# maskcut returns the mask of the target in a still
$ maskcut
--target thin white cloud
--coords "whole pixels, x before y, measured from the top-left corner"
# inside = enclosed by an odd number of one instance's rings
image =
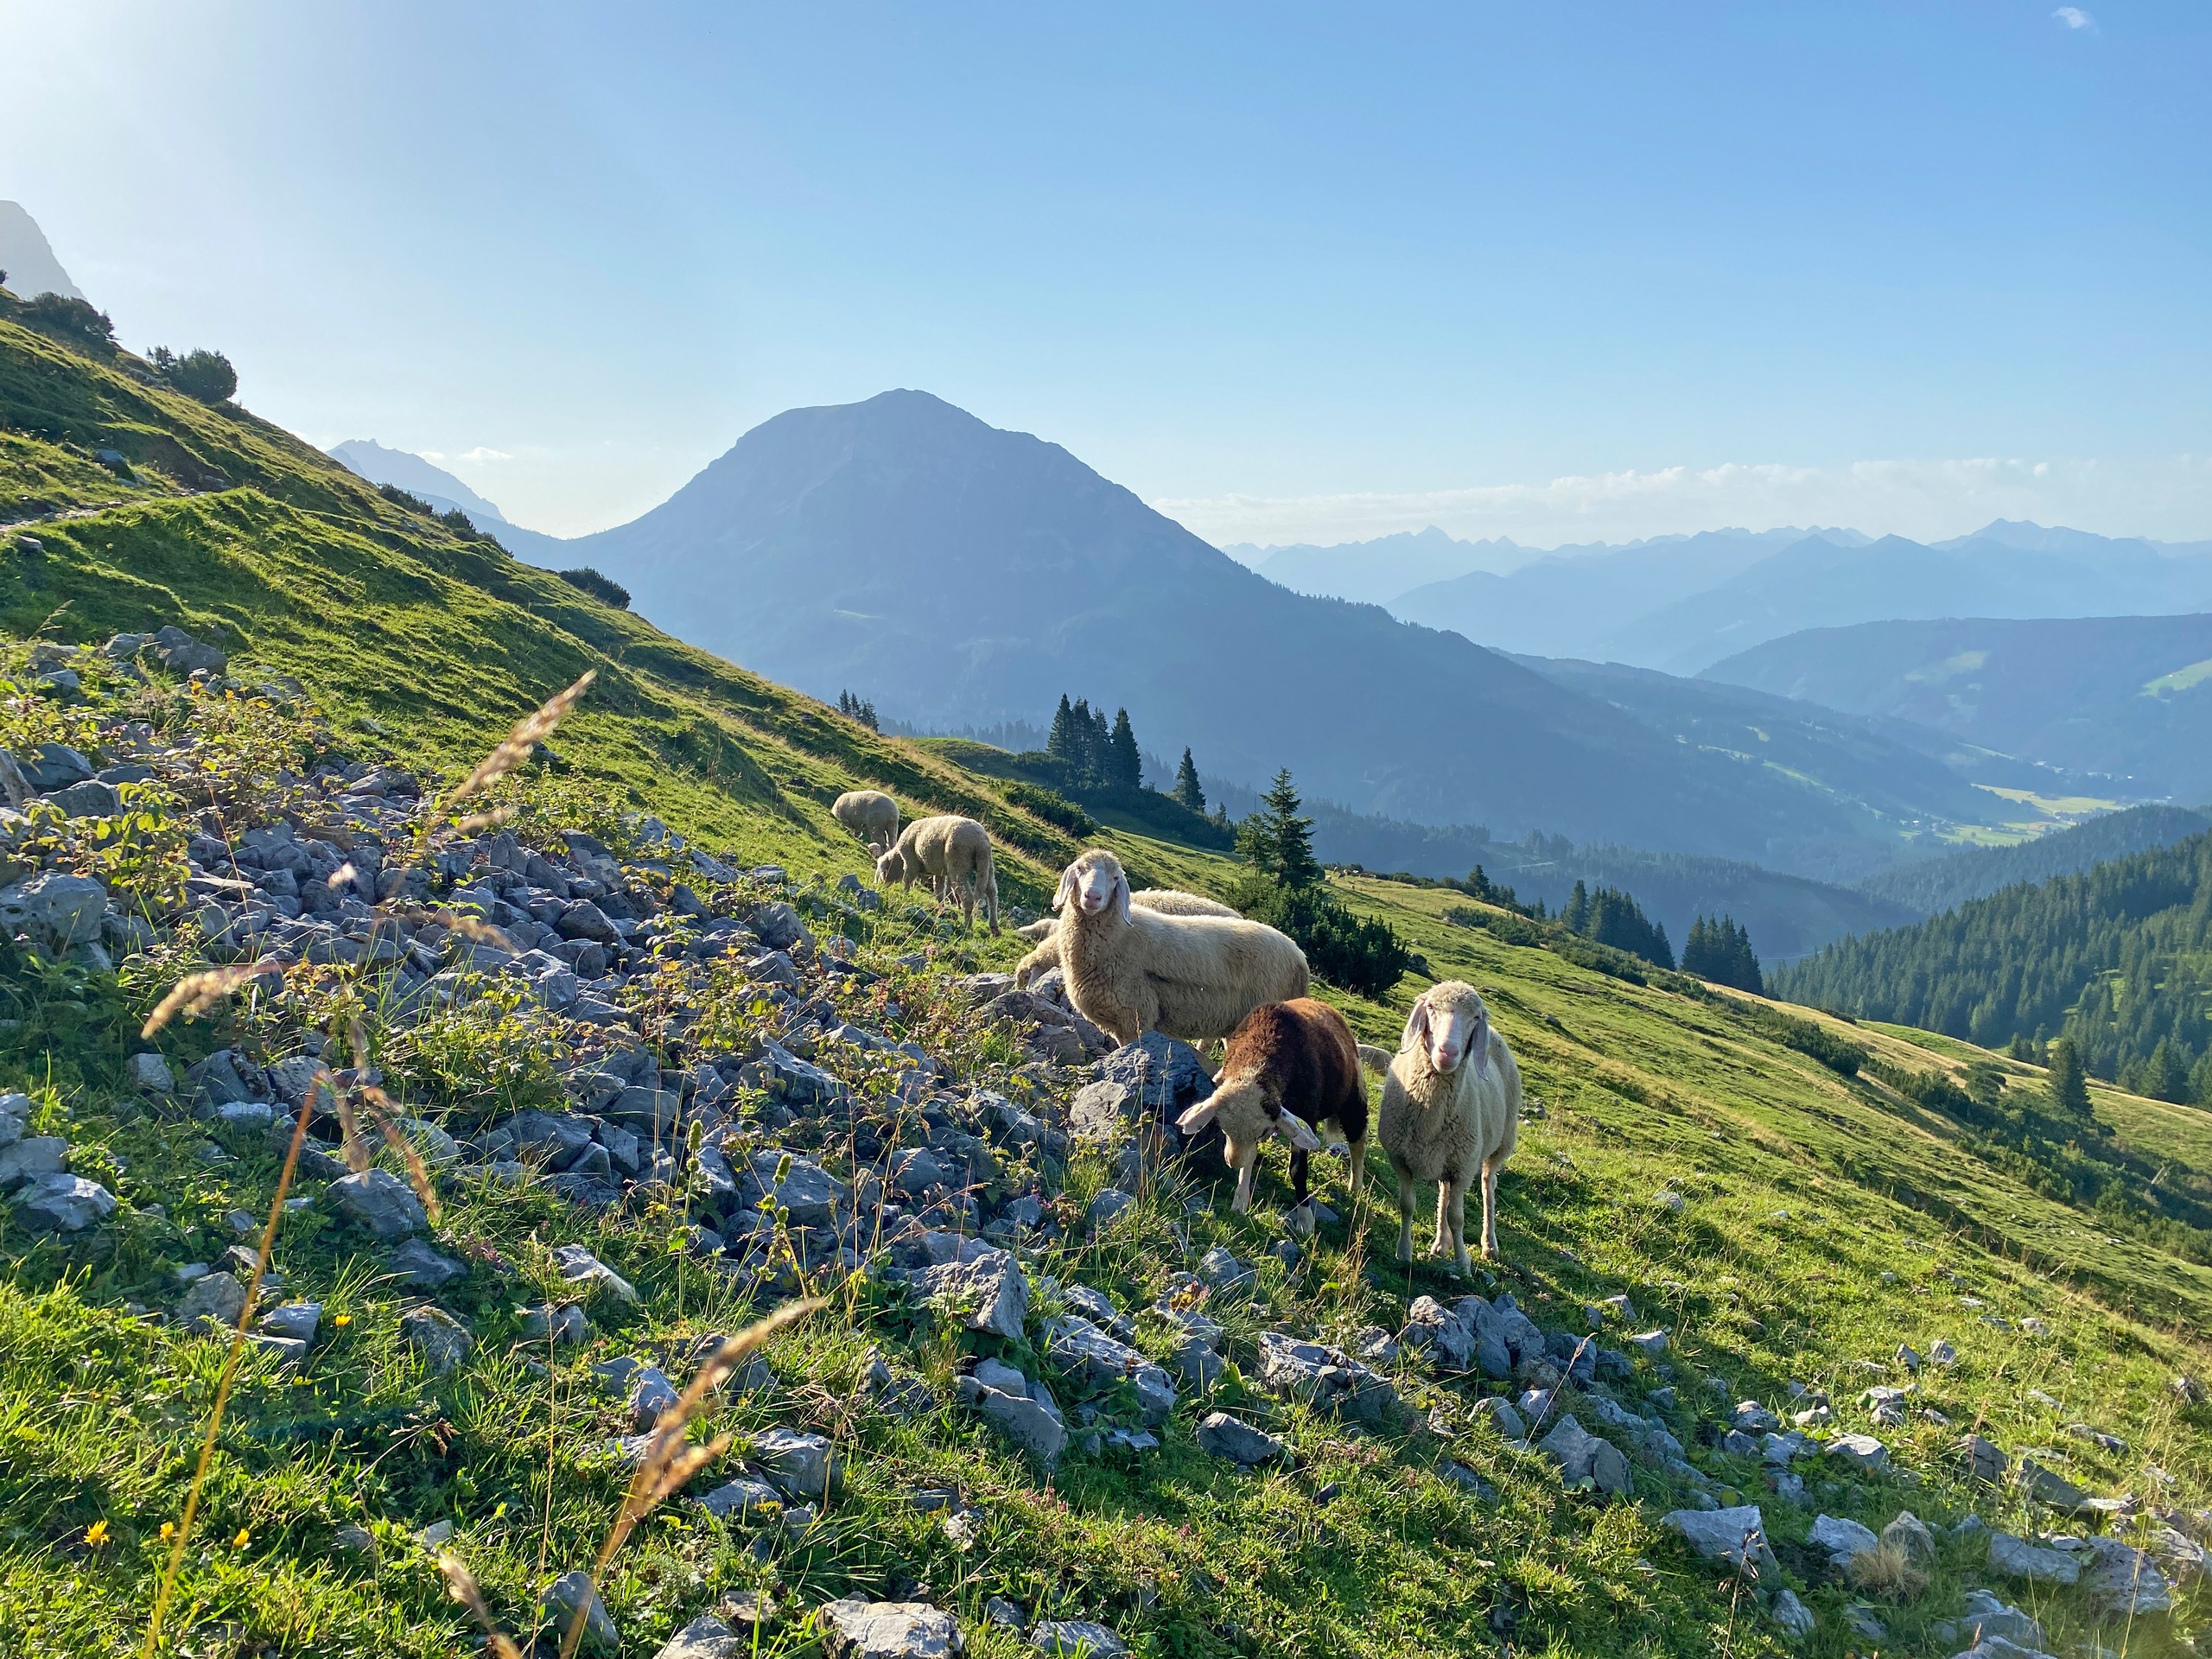
[[[2069,30],[2095,30],[2096,23],[2093,16],[2079,7],[2069,5],[2058,8],[2050,15]]]
[[[470,462],[485,462],[507,461],[513,458],[511,454],[486,446],[480,445],[457,456],[458,461]]]
[[[2176,541],[2212,537],[2212,457],[2184,456],[2145,462],[2001,458],[1866,461],[1831,467],[1749,462],[1561,477],[1540,484],[1504,484],[1398,493],[1362,493],[1283,499],[1242,495],[1154,500],[1153,505],[1215,543],[1341,543],[1437,525],[1462,538],[1505,537],[1529,546],[1629,539],[1733,526],[1826,525],[1932,540],[1964,533],[1999,517]]]

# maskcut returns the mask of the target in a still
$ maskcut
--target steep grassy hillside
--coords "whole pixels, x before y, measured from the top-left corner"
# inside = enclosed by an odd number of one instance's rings
[[[1252,1215],[1230,1215],[1225,1192],[1151,1184],[1095,1235],[1081,1220],[1119,1168],[1108,1151],[1019,1162],[1054,1218],[1025,1249],[1041,1312],[1086,1286],[1135,1313],[1141,1350],[1173,1345],[1152,1306],[1217,1245],[1257,1268],[1252,1287],[1204,1298],[1236,1369],[1179,1402],[1154,1451],[1071,1450],[1049,1478],[953,1403],[955,1369],[979,1357],[1049,1364],[1029,1338],[984,1337],[922,1312],[889,1281],[812,1260],[834,1306],[767,1351],[775,1388],[731,1400],[709,1429],[804,1428],[830,1439],[847,1478],[808,1524],[717,1520],[672,1502],[613,1558],[603,1587],[622,1659],[646,1659],[696,1616],[752,1595],[781,1610],[760,1634],[720,1650],[814,1659],[821,1604],[849,1594],[927,1601],[951,1611],[982,1659],[1035,1651],[986,1610],[1107,1622],[1145,1659],[1455,1654],[1777,1655],[1774,1580],[1747,1586],[1689,1554],[1658,1520],[1695,1491],[1762,1504],[1780,1576],[1817,1618],[1802,1653],[1952,1654],[1964,1590],[1988,1583],[2045,1620],[2053,1649],[2178,1656],[2203,1621],[2202,1592],[2181,1591],[2174,1616],[2101,1617],[2089,1597],[1992,1577],[1967,1515],[2015,1530],[2086,1526],[1965,1481],[1952,1446],[1970,1428],[2101,1495],[2136,1494],[2110,1529],[2212,1502],[2208,1412],[2169,1386],[2211,1365],[2212,1268],[2044,1189],[1919,1099],[1934,1073],[2031,1090],[2031,1071],[1922,1034],[1857,1027],[1652,973],[1621,978],[1524,944],[1506,912],[1447,921],[1463,895],[1355,876],[1338,890],[1409,936],[1433,973],[1481,985],[1527,1073],[1531,1105],[1503,1185],[1505,1267],[1472,1288],[1510,1291],[1548,1331],[1665,1333],[1597,1393],[1565,1399],[1586,1426],[1616,1395],[1679,1435],[1697,1467],[1688,1478],[1639,1459],[1624,1502],[1574,1486],[1484,1414],[1499,1385],[1379,1358],[1409,1411],[1371,1427],[1333,1421],[1261,1388],[1255,1351],[1270,1330],[1348,1343],[1402,1325],[1415,1296],[1465,1294],[1431,1259],[1396,1265],[1389,1209],[1353,1205],[1325,1158],[1323,1194],[1346,1214],[1284,1259],[1280,1153]],[[1033,900],[1074,842],[986,779],[924,746],[885,739],[388,503],[294,441],[230,411],[202,410],[0,325],[1,488],[82,512],[5,531],[0,626],[71,642],[170,621],[225,639],[241,683],[297,673],[343,747],[454,776],[537,699],[593,666],[602,677],[529,785],[548,805],[645,810],[739,861],[834,876],[866,868],[823,803],[856,783],[983,816],[1008,843],[1004,882]],[[308,1179],[273,1257],[289,1297],[319,1301],[324,1330],[300,1374],[250,1359],[225,1421],[162,1653],[424,1658],[474,1649],[422,1536],[444,1527],[505,1627],[523,1630],[552,1575],[588,1561],[620,1504],[627,1413],[591,1367],[635,1356],[677,1368],[759,1308],[744,1280],[703,1257],[683,1192],[593,1209],[492,1177],[448,1178],[436,1243],[468,1267],[448,1302],[479,1344],[450,1376],[430,1376],[403,1329],[422,1302]],[[179,938],[123,966],[0,958],[0,1080],[123,1199],[116,1226],[70,1242],[0,1223],[0,1652],[37,1659],[138,1649],[217,1392],[223,1344],[143,1316],[176,1303],[180,1263],[219,1260],[274,1199],[278,1164],[261,1143],[144,1109],[130,1080],[139,1020],[194,949]],[[1057,1125],[1084,1072],[1043,1064],[1010,1025],[969,1008],[945,970],[1013,962],[1019,943],[969,937],[900,903],[848,913],[803,880],[788,891],[874,977],[807,969],[806,991],[848,1024],[925,1049],[956,1087],[1018,1096]],[[497,1006],[389,1044],[387,1084],[465,1138],[484,1133],[483,1095],[556,1103],[569,1031]],[[1736,1400],[1805,1410],[1807,1389],[1890,1448],[1884,1471],[1813,1454],[1795,1489],[1722,1441]],[[1839,1583],[1806,1535],[1822,1511],[1881,1526],[1907,1507],[1940,1529],[1924,1592],[1890,1597]],[[2096,1090],[2113,1140],[2186,1185],[2212,1174],[2202,1113]],[[161,1033],[175,1063],[234,1042],[297,1055],[300,1011],[276,997],[232,1004]],[[1109,826],[1100,836],[1150,879],[1219,891],[1235,874],[1222,855]],[[823,1039],[816,1059],[911,1131],[900,1054]],[[1285,1443],[1276,1465],[1246,1472],[1201,1451],[1196,1427],[1213,1409],[1247,1416]],[[751,986],[715,981],[690,1013],[739,1048],[784,1027]],[[581,1243],[635,1286],[637,1301],[563,1283],[550,1250]],[[524,1306],[580,1298],[591,1322],[578,1348],[525,1336]],[[1129,1386],[1058,1382],[1071,1422],[1128,1421]],[[1384,1004],[1339,998],[1364,1037],[1392,1044],[1420,977]],[[867,1384],[871,1354],[937,1400],[902,1421]],[[850,1179],[867,1154],[802,1115],[783,1129]],[[1897,1425],[1876,1426],[1864,1389],[1915,1385]],[[131,457],[131,478],[92,470],[99,447]],[[1914,1377],[1895,1355],[1958,1351]]]

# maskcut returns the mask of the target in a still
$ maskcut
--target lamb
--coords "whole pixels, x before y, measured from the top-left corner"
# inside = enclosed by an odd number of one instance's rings
[[[1166,915],[1134,906],[1128,876],[1114,854],[1093,848],[1064,870],[1054,903],[1063,914],[1055,937],[1073,1007],[1124,1045],[1150,1030],[1194,1043],[1224,1038],[1259,1004],[1304,996],[1311,985],[1305,955],[1292,940],[1271,927],[1239,918]]]
[[[1397,1259],[1412,1260],[1412,1205],[1415,1184],[1438,1183],[1436,1251],[1444,1251],[1448,1236],[1457,1273],[1465,1277],[1472,1268],[1464,1231],[1465,1192],[1479,1173],[1483,1187],[1482,1256],[1488,1261],[1499,1255],[1496,1223],[1497,1174],[1515,1150],[1522,1089],[1517,1065],[1503,1035],[1494,1030],[1481,995],[1464,982],[1448,981],[1433,986],[1415,1001],[1395,1057],[1363,1045],[1358,1052],[1363,1065],[1386,1072],[1378,1118],[1380,1139],[1397,1179],[1401,1217]]]
[[[1131,895],[1132,905],[1164,915],[1205,915],[1236,918],[1240,914],[1234,908],[1212,899],[1169,887],[1137,891]],[[1022,936],[1037,942],[1038,946],[1016,965],[1014,978],[1017,988],[1025,988],[1037,977],[1061,965],[1057,936],[1058,918],[1047,917],[1020,930]]]
[[[977,821],[955,815],[940,815],[912,821],[877,861],[878,880],[887,887],[894,880],[910,887],[916,879],[926,879],[939,902],[957,897],[962,904],[965,925],[972,928],[976,905],[982,904],[991,934],[999,932],[999,901],[993,852],[988,830]]]
[[[899,833],[899,810],[894,798],[879,791],[861,790],[842,793],[831,805],[832,817],[877,855],[898,843]]]
[[[1230,1035],[1217,1089],[1210,1097],[1183,1113],[1177,1122],[1186,1135],[1217,1122],[1225,1142],[1224,1157],[1239,1176],[1231,1211],[1243,1214],[1251,1205],[1261,1143],[1272,1133],[1288,1143],[1295,1210],[1307,1203],[1309,1155],[1322,1145],[1316,1128],[1332,1127],[1351,1152],[1350,1184],[1355,1200],[1361,1189],[1369,1110],[1357,1045],[1344,1016],[1330,1005],[1307,997],[1260,1005]]]

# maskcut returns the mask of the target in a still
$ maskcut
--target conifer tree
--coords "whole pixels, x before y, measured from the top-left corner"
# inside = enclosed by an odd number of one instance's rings
[[[1190,747],[1184,749],[1172,792],[1173,798],[1193,812],[1204,814],[1208,808]]]
[[[1141,787],[1142,766],[1141,754],[1127,709],[1117,709],[1108,745],[1107,783],[1133,790]]]
[[[1073,713],[1068,695],[1063,692],[1051,725],[1046,748],[1047,753],[1079,771],[1079,752]]]
[[[2051,1044],[2050,1051],[2048,1084],[2052,1109],[2059,1117],[2086,1122],[2092,1118],[2091,1103],[2076,1045],[2071,1037],[2061,1037]]]
[[[1320,885],[1323,874],[1312,846],[1313,819],[1300,815],[1302,802],[1293,784],[1289,770],[1281,769],[1262,802],[1262,807],[1238,825],[1236,842],[1238,854],[1286,888],[1295,890]]]

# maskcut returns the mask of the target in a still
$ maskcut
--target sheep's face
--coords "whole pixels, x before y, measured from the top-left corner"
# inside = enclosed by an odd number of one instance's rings
[[[1224,1159],[1239,1177],[1231,1210],[1238,1214],[1249,1210],[1255,1187],[1257,1158],[1266,1139],[1273,1134],[1294,1147],[1310,1151],[1319,1149],[1320,1141],[1311,1127],[1292,1112],[1269,1109],[1266,1090],[1257,1080],[1247,1077],[1224,1084],[1205,1101],[1187,1109],[1178,1119],[1178,1128],[1186,1134],[1197,1133],[1210,1123],[1218,1127],[1224,1139]]]
[[[886,887],[902,879],[904,874],[904,860],[899,852],[894,848],[881,852],[875,861],[879,885]]]
[[[1451,985],[1434,987],[1417,1001],[1401,1047],[1421,1046],[1432,1067],[1440,1074],[1451,1075],[1472,1054],[1479,1074],[1486,1058],[1489,1026],[1486,1007],[1470,986]]]
[[[1065,870],[1055,900],[1056,906],[1071,907],[1074,914],[1096,917],[1112,906],[1127,920],[1131,894],[1126,874],[1117,860],[1109,855],[1086,855]]]

